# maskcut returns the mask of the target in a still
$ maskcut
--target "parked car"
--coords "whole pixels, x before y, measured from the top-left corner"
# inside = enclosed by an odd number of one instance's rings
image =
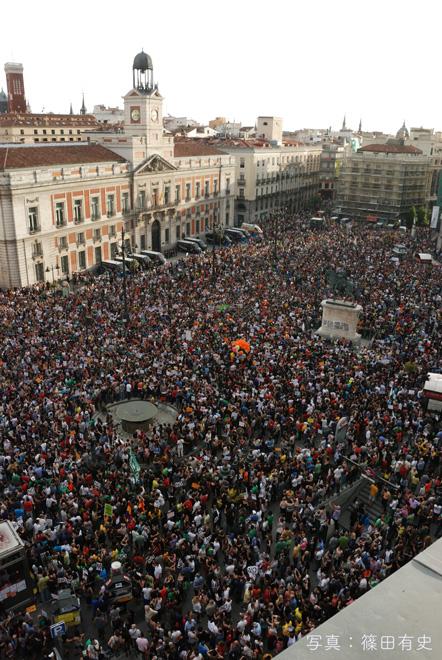
[[[219,236],[218,233],[215,237],[213,232],[206,232],[205,235],[206,244],[211,245],[215,244],[227,247],[232,245],[232,241],[226,234]]]
[[[183,253],[190,254],[201,254],[202,250],[197,243],[187,240],[178,240],[176,246],[178,251]]]
[[[238,242],[244,243],[248,241],[248,239],[244,232],[238,229],[229,228],[224,230],[225,235],[226,235],[235,243],[240,243]]]
[[[160,252],[149,250],[140,250],[141,255],[145,255],[156,265],[161,265],[166,264],[167,260],[165,256]]]
[[[197,244],[200,248],[203,251],[207,250],[207,245],[201,238],[195,237],[186,237],[184,240],[193,242]]]
[[[113,260],[109,259],[111,260],[106,260],[101,262],[101,268],[106,271],[123,273],[123,264],[119,261]]]

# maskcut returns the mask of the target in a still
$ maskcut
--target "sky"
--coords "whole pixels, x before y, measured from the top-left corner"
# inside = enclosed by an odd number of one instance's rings
[[[133,57],[143,48],[152,57],[155,79],[164,98],[164,114],[190,117],[204,123],[219,115],[252,126],[259,115],[274,115],[283,117],[284,129],[340,127],[345,113],[348,127],[356,129],[361,118],[363,130],[396,131],[405,119],[407,126],[422,126],[442,131],[442,105],[440,33],[442,2],[434,0],[225,0],[218,2],[207,0],[106,0],[77,0],[73,3],[53,0],[23,0],[19,3],[0,3],[0,86],[7,88],[2,64],[8,60],[24,64],[25,90],[33,112],[68,112],[71,101],[75,112],[79,111],[83,90],[88,111],[95,103],[122,107],[122,96],[131,89]]]

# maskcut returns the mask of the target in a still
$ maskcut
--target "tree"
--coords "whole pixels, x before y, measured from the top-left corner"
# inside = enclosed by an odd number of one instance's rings
[[[429,224],[428,213],[427,209],[425,207],[421,206],[417,209],[417,215],[416,224],[419,226],[426,226]]]
[[[405,214],[404,216],[405,220],[405,224],[410,231],[412,227],[416,217],[416,210],[414,206],[412,206]]]

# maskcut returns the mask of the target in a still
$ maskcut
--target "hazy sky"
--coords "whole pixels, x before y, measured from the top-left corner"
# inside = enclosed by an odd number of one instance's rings
[[[285,130],[305,127],[340,127],[345,112],[348,126],[356,128],[361,117],[364,130],[396,131],[405,119],[408,126],[424,126],[442,130],[441,37],[442,2],[437,0],[227,0],[216,2],[208,0],[95,0],[69,2],[48,0],[23,0],[19,3],[0,2],[0,60],[21,62],[24,66],[26,95],[34,111],[68,112],[70,101],[79,110],[83,89],[88,110],[95,104],[122,105],[121,96],[131,89],[133,57],[143,48],[153,59],[154,77],[165,100],[165,114],[192,117],[204,123],[218,115],[250,125],[259,114],[283,116]],[[3,67],[0,71],[0,86],[5,86]]]

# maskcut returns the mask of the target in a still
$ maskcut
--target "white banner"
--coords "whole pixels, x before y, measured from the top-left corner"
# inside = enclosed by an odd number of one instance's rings
[[[430,227],[433,229],[437,229],[439,216],[440,207],[438,206],[433,206]]]

